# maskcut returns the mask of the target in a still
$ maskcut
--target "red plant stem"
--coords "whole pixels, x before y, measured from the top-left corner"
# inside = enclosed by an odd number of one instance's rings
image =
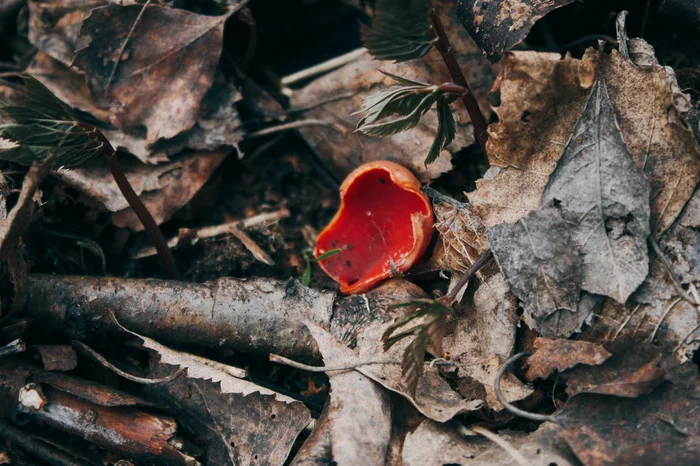
[[[443,83],[437,86],[437,92],[443,92],[457,94],[461,96],[470,91],[469,89],[454,83],[448,83]]]
[[[464,75],[459,65],[443,25],[438,16],[434,7],[430,12],[430,17],[435,31],[437,35],[437,39],[435,46],[440,53],[454,82],[467,90],[461,95],[461,99],[469,115],[474,128],[475,136],[485,155],[486,153],[486,142],[488,137],[487,130],[487,122],[479,107],[477,100],[471,91]]]
[[[493,257],[492,250],[489,250],[480,256],[464,274],[459,280],[455,287],[443,299],[450,305],[454,303],[460,291],[480,269],[490,261]]]
[[[160,229],[150,213],[137,194],[136,194],[124,173],[119,162],[116,152],[108,140],[98,129],[91,125],[80,122],[80,126],[91,131],[98,140],[103,143],[102,153],[107,162],[113,177],[122,194],[144,227],[160,258],[163,265],[166,276],[171,279],[178,279],[179,275],[174,258]]]

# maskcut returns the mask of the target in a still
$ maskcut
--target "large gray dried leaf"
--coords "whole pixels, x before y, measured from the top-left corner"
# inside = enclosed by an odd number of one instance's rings
[[[543,201],[560,207],[564,220],[571,224],[570,229],[574,246],[579,250],[582,261],[582,288],[593,293],[605,295],[624,303],[632,292],[642,283],[648,273],[648,257],[646,241],[650,231],[649,223],[650,211],[649,204],[650,188],[647,179],[630,154],[622,137],[604,81],[597,81],[585,109],[564,152],[543,193]]]
[[[531,213],[514,223],[494,225],[488,232],[489,242],[512,291],[523,303],[525,311],[538,325],[535,329],[548,336],[558,329],[547,326],[539,326],[540,322],[557,312],[576,312],[581,286],[580,262],[578,252],[572,244],[568,223],[564,221],[558,209],[553,207],[547,207]]]
[[[388,393],[366,376],[357,371],[337,371],[328,373],[331,386],[329,412],[332,461],[340,466],[383,464],[389,445],[391,430],[391,411]],[[355,352],[336,340],[327,332],[315,325],[308,322],[307,326],[317,343],[326,365],[339,365],[356,360]]]

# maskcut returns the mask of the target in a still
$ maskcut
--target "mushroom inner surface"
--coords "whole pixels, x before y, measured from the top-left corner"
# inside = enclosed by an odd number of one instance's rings
[[[341,249],[341,252],[323,261],[324,265],[338,280],[351,286],[365,277],[378,275],[390,270],[390,259],[397,264],[412,251],[415,245],[412,215],[417,214],[427,215],[424,201],[417,195],[392,181],[389,172],[383,169],[374,169],[358,176],[349,187],[345,195],[343,210],[331,229],[319,238],[317,247],[320,254],[335,249]]]

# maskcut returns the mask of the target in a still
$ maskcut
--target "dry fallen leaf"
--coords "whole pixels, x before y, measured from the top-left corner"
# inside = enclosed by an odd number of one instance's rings
[[[493,384],[498,369],[506,359],[512,355],[514,345],[517,320],[517,305],[515,297],[511,294],[505,280],[500,273],[487,278],[479,287],[474,296],[474,310],[468,310],[457,320],[455,329],[447,334],[444,340],[443,347],[457,366],[458,390],[466,399],[482,399],[489,408],[502,411],[503,407],[496,397]],[[509,401],[523,400],[532,393],[531,389],[520,382],[511,373],[503,379],[502,387],[504,394]]]
[[[592,393],[610,395],[620,397],[635,398],[650,391],[664,380],[666,372],[660,365],[661,355],[657,348],[647,345],[630,345],[622,342],[612,345],[608,348],[613,355],[599,365],[579,365],[563,372],[561,376],[567,385],[567,392],[571,397],[581,393]]]
[[[650,394],[634,399],[625,399],[602,395],[583,394],[571,399],[557,417],[562,427],[562,434],[582,463],[591,466],[630,464],[695,464],[700,456],[700,424],[697,414],[697,401],[700,397],[700,382],[696,368],[691,363],[669,369],[669,381],[655,388]]]
[[[586,341],[578,340],[553,339],[538,337],[533,344],[536,350],[527,360],[529,367],[525,375],[528,380],[533,381],[538,378],[546,378],[556,370],[560,372],[580,364],[591,365],[599,365],[606,361],[611,355],[602,345]]]
[[[632,292],[642,283],[648,272],[648,256],[646,243],[650,230],[649,185],[640,167],[636,165],[625,144],[604,82],[598,81],[594,86],[590,99],[543,193],[543,203],[550,203],[560,209],[563,219],[568,223],[573,246],[580,253],[582,288],[592,293],[608,296],[623,304]]]
[[[491,227],[488,232],[488,238],[495,256],[513,292],[523,303],[526,313],[538,324],[535,328],[545,336],[556,336],[564,329],[541,325],[555,313],[576,313],[581,289],[581,265],[579,255],[572,242],[569,224],[563,220],[560,210],[553,207],[546,207],[530,213],[513,224],[504,223]]]
[[[492,58],[496,58],[504,52],[509,50],[524,40],[532,27],[538,20],[553,10],[573,2],[575,0],[511,0],[501,1],[479,0],[458,0],[457,4],[459,18],[479,46]]]
[[[133,160],[123,160],[123,168],[128,179],[158,224],[168,220],[174,213],[192,199],[230,152],[229,148],[211,152],[197,152],[188,154],[168,163],[156,166],[143,165]],[[128,228],[134,231],[143,231],[143,226],[119,190],[108,167],[99,160],[91,166],[70,171],[64,170],[56,172],[56,176],[69,186],[84,193],[104,206],[108,211],[113,212],[112,221],[117,227]]]
[[[337,129],[316,126],[299,129],[301,133],[323,160],[327,161],[333,172],[341,179],[357,166],[368,161],[382,159],[395,161],[409,168],[423,181],[431,180],[452,168],[449,153],[444,153],[433,163],[426,167],[424,161],[436,133],[437,119],[434,110],[428,112],[417,128],[390,137],[372,138],[353,132],[360,117],[351,115],[359,110],[365,96],[395,83],[377,69],[422,82],[439,83],[452,81],[437,50],[432,50],[424,58],[406,63],[393,63],[375,60],[367,54],[347,65],[318,79],[292,95],[291,102],[293,108],[311,108],[305,114],[306,118],[319,119],[341,124],[347,134],[340,134]],[[438,11],[446,25],[453,47],[458,53],[458,59],[475,94],[480,101],[484,113],[488,114],[488,105],[485,99],[492,77],[492,71],[487,61],[480,56],[480,52],[464,30],[457,22],[450,0],[438,0]],[[472,128],[465,110],[457,101],[452,105],[457,123],[457,137],[450,147],[451,154],[475,142]]]
[[[501,105],[495,109],[499,122],[490,125],[487,152],[491,168],[482,180],[477,180],[477,190],[467,194],[474,211],[487,227],[502,223],[513,223],[531,211],[540,207],[542,193],[549,177],[561,155],[584,108],[595,74],[595,65],[588,60],[582,61],[552,53],[524,52],[511,52],[503,59],[498,80]]]
[[[221,54],[224,23],[231,12],[221,16],[205,16],[178,9],[151,5],[131,5],[123,6],[113,4],[92,10],[81,26],[81,37],[89,44],[77,51],[74,63],[85,74],[98,103],[104,98],[114,113],[117,123],[122,129],[131,130],[139,126],[146,128],[148,145],[161,138],[169,139],[193,127],[201,101],[213,82],[215,70]]]
[[[328,372],[331,386],[328,413],[330,428],[331,453],[333,462],[341,466],[352,466],[362,464],[383,464],[387,453],[391,431],[391,410],[388,393],[370,379],[357,370]],[[326,365],[331,366],[354,362],[357,357],[355,352],[333,338],[328,332],[313,324],[307,324],[309,329],[317,343]]]
[[[599,54],[600,66],[626,144],[639,166],[643,168],[651,184],[651,205],[653,233],[658,237],[670,227],[692,195],[700,179],[700,152],[686,118],[691,106],[689,96],[680,91],[673,70],[669,67],[662,67],[655,63],[648,66],[638,66],[615,51],[608,55]]]
[[[172,407],[178,418],[186,419],[189,426],[197,430],[198,436],[205,439],[209,445],[208,459],[216,464],[252,464],[254,459],[262,464],[281,465],[285,462],[297,436],[311,420],[309,410],[300,402],[232,375],[232,370],[221,363],[171,349],[149,338],[127,330],[132,335],[140,339],[144,347],[152,351],[150,374],[152,378],[160,378],[173,374],[175,366],[185,371],[182,375],[164,383],[148,385],[147,390],[152,396]]]
[[[92,9],[106,4],[106,0],[89,0],[83,1],[57,0],[48,2],[40,0],[31,0],[27,2],[29,12],[28,31],[28,39],[39,50],[60,62],[65,66],[71,66],[74,57],[75,51],[79,44],[79,37],[81,25]]]
[[[172,114],[177,114],[182,121],[196,119],[194,123],[181,130],[174,125],[168,127],[168,131],[177,131],[167,140],[152,140],[141,125],[131,129],[121,124],[118,117],[120,113],[131,111],[120,101],[109,102],[103,95],[108,91],[107,86],[100,87],[94,95],[87,83],[85,74],[75,67],[70,68],[76,48],[85,45],[86,36],[77,40],[78,30],[91,9],[106,3],[99,1],[86,5],[63,1],[49,4],[30,2],[30,40],[40,50],[32,60],[26,71],[37,78],[62,100],[72,106],[89,113],[105,123],[103,131],[115,148],[127,150],[144,162],[154,163],[162,161],[186,148],[198,150],[215,150],[224,145],[234,147],[240,141],[243,132],[241,123],[234,105],[241,97],[238,88],[219,72],[204,82],[199,82],[187,103],[192,107],[188,110],[179,106],[171,112],[148,118],[163,126],[173,122]],[[161,105],[180,105],[188,93],[181,93],[176,98],[167,94],[168,87],[157,81],[161,96],[149,91],[149,98],[161,98]],[[195,39],[172,56],[180,56],[195,53],[192,49],[202,45]],[[170,85],[179,82],[184,85],[188,78],[178,77],[176,72],[168,73]],[[108,48],[112,65],[119,47]],[[123,60],[113,70],[120,70],[129,59],[125,51]],[[199,15],[172,9],[174,16]],[[155,28],[140,34],[157,32],[157,24],[146,24]],[[215,64],[219,58],[211,55],[213,48],[207,56]],[[213,39],[206,34],[202,39],[208,45]],[[140,100],[132,105],[146,104],[147,100],[137,96]],[[143,5],[131,5],[130,8],[140,10]],[[130,39],[125,50],[129,49],[133,43]],[[196,72],[197,67],[190,68],[188,73]],[[151,110],[141,108],[142,113]],[[122,8],[112,4],[113,9]]]
[[[476,435],[466,437],[458,432],[454,425],[438,423],[425,419],[413,432],[407,434],[403,449],[402,458],[404,466],[440,466],[456,464],[464,466],[510,466],[516,463],[513,456],[491,441]],[[538,430],[530,434],[517,431],[501,430],[497,434],[523,456],[529,465],[536,466],[571,466],[577,464],[565,442],[552,424],[543,424]]]
[[[696,306],[680,296],[673,277],[686,290],[688,285],[700,282],[700,265],[696,259],[700,254],[700,191],[696,191],[682,215],[660,240],[660,247],[671,268],[667,270],[658,254],[654,254],[648,277],[625,306],[608,299],[603,308],[596,316],[593,325],[584,331],[581,337],[588,340],[606,342],[619,338],[632,338],[638,341],[652,340],[668,350],[677,350],[681,360],[691,359],[693,353],[700,344],[697,333],[700,322],[700,312]]]

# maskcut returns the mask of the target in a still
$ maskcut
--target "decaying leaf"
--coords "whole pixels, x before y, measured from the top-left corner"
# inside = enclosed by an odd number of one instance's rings
[[[513,456],[491,441],[477,435],[463,436],[453,424],[440,424],[425,419],[415,430],[407,434],[402,454],[402,458],[404,466],[443,466],[447,464],[457,464],[465,466],[509,466],[517,464]],[[507,430],[498,432],[499,436],[523,456],[529,465],[538,466],[570,466],[578,464],[555,426],[544,423],[538,430],[530,434]]]
[[[123,167],[128,179],[158,224],[168,220],[175,212],[190,201],[232,150],[225,148],[212,152],[196,152],[185,155],[171,162],[154,167],[141,164],[132,159],[123,160]],[[108,167],[103,163],[96,163],[92,166],[72,171],[59,171],[55,175],[69,186],[78,190],[103,205],[108,211],[113,212],[112,221],[116,226],[129,228],[135,231],[143,231],[143,226],[118,189]]]
[[[445,351],[450,354],[457,367],[458,390],[466,399],[483,399],[488,407],[497,410],[504,409],[496,397],[493,388],[493,382],[499,367],[512,353],[515,341],[517,303],[514,295],[510,292],[504,277],[499,273],[486,279],[479,287],[474,296],[474,310],[469,310],[457,320],[454,330],[448,333],[444,340]],[[520,400],[530,395],[533,391],[511,374],[504,378],[502,388],[506,398],[510,401]]]
[[[662,238],[659,245],[670,265],[670,272],[664,265],[658,254],[653,255],[649,276],[625,306],[610,300],[606,302],[602,310],[596,317],[593,325],[582,334],[583,338],[595,341],[606,342],[623,337],[641,341],[653,340],[668,350],[677,350],[682,360],[692,358],[692,354],[700,343],[697,332],[700,324],[700,313],[693,303],[680,296],[673,279],[685,288],[692,283],[697,284],[700,279],[700,265],[696,259],[700,254],[700,191],[696,191],[695,195],[688,203],[684,213]]]
[[[652,231],[657,238],[670,227],[694,192],[700,180],[700,152],[687,119],[691,107],[689,95],[681,92],[673,70],[669,67],[661,67],[655,62],[648,66],[637,66],[614,51],[609,56],[600,55],[600,65],[625,142],[638,165],[643,168],[651,184],[651,195]]]
[[[168,382],[148,386],[149,392],[158,399],[176,407],[177,416],[187,420],[189,428],[196,428],[199,436],[206,439],[209,445],[208,459],[217,464],[251,464],[255,460],[261,463],[280,465],[285,462],[297,436],[311,420],[309,411],[302,403],[243,379],[232,376],[230,371],[222,369],[223,365],[212,361],[208,363],[206,359],[170,349],[149,338],[129,331],[143,342],[143,346],[153,351],[150,374],[155,378],[173,374],[173,365],[184,370],[184,374]]]
[[[700,454],[700,425],[697,414],[697,401],[700,397],[700,382],[696,368],[692,363],[669,369],[669,381],[658,386],[650,394],[634,399],[627,399],[601,395],[582,394],[569,401],[558,418],[562,426],[562,434],[576,455],[584,464],[594,466],[625,464],[694,464]]]
[[[183,10],[152,5],[131,5],[123,6],[113,4],[93,9],[81,28],[81,35],[90,44],[76,52],[75,65],[85,73],[94,94],[107,99],[121,128],[131,130],[138,126],[145,127],[149,144],[161,138],[168,139],[193,127],[202,99],[212,84],[216,67],[220,57],[224,23],[231,13],[213,17],[200,15]]]
[[[357,360],[394,360],[397,364],[368,365],[359,367],[357,370],[380,385],[404,397],[423,415],[439,422],[445,422],[458,414],[475,410],[481,408],[482,400],[464,399],[456,392],[450,386],[439,374],[438,370],[424,363],[423,375],[419,380],[415,393],[411,393],[404,384],[401,364],[406,346],[411,342],[411,338],[402,340],[386,352],[383,351],[381,338],[387,328],[391,326],[391,321],[383,324],[375,324],[367,328],[357,337]]]
[[[383,464],[388,448],[391,431],[391,411],[388,393],[366,376],[357,371],[329,372],[331,388],[328,412],[330,427],[331,453],[333,461],[339,465],[352,466],[358,464]],[[317,343],[326,365],[338,365],[356,360],[356,353],[336,340],[328,333],[316,325],[308,324],[309,329]]]
[[[535,22],[553,10],[573,2],[575,0],[507,0],[503,1],[489,0],[458,0],[458,14],[462,23],[480,47],[492,58],[497,58],[504,52],[509,50],[524,40]]]
[[[26,71],[36,77],[62,100],[72,106],[91,114],[103,122],[101,128],[115,148],[126,150],[145,162],[157,163],[185,148],[200,150],[215,150],[222,146],[236,146],[242,135],[242,127],[234,104],[240,99],[238,88],[219,73],[208,77],[208,83],[200,82],[192,94],[185,93],[180,96],[168,95],[164,86],[160,97],[147,91],[152,98],[160,98],[163,106],[168,98],[173,106],[179,102],[192,106],[188,112],[181,106],[162,117],[144,115],[151,120],[158,120],[160,125],[170,124],[173,112],[179,114],[179,121],[195,119],[197,121],[186,130],[177,130],[178,134],[170,139],[153,141],[141,126],[130,129],[120,123],[119,112],[128,112],[129,108],[122,108],[120,102],[109,102],[109,88],[101,86],[95,96],[87,85],[84,73],[75,67],[70,68],[77,46],[84,46],[89,37],[77,38],[79,28],[91,9],[106,4],[103,0],[90,3],[64,1],[47,3],[30,2],[30,40],[40,50],[32,60]],[[115,74],[131,58],[129,52],[134,44],[133,39],[100,53],[108,55]],[[201,44],[196,40],[180,49],[171,58],[189,54]],[[202,63],[204,67],[215,65],[218,60],[211,49],[206,57],[210,64]],[[146,25],[157,29],[141,32],[141,36],[159,31],[160,23],[154,21]],[[186,84],[187,80],[179,80],[175,73],[168,75],[170,84]],[[171,9],[176,17],[191,15],[198,17],[192,13]],[[115,64],[119,47],[125,46],[121,62]],[[206,45],[213,39],[206,33],[202,39]],[[144,5],[134,4],[129,7],[140,11]],[[189,69],[188,76],[198,71],[196,66]],[[146,101],[142,100],[132,104],[137,106]],[[112,4],[113,9],[123,8]],[[195,102],[194,93],[200,98]],[[160,80],[154,85],[162,86]],[[144,113],[149,110],[139,107]],[[176,130],[176,125],[168,130]],[[110,41],[106,35],[103,40]]]
[[[666,372],[661,365],[661,354],[657,349],[648,345],[630,345],[623,342],[608,348],[613,355],[599,365],[579,365],[563,372],[562,377],[567,385],[567,393],[572,396],[582,393],[593,393],[611,395],[618,397],[635,398],[651,391],[664,380]]]
[[[46,2],[41,0],[29,0],[27,4],[29,12],[29,22],[28,39],[38,49],[67,66],[71,66],[77,46],[81,24],[93,8],[103,6],[108,2],[104,0],[95,0],[79,1],[63,0]]]
[[[581,287],[581,265],[579,255],[572,241],[569,224],[563,218],[558,208],[546,207],[530,213],[513,224],[504,223],[491,227],[488,232],[488,238],[495,256],[513,292],[523,303],[526,313],[537,323],[549,318],[554,313],[576,313]],[[535,329],[549,337],[552,329],[556,335],[559,329],[538,325]]]
[[[583,110],[595,76],[595,65],[589,60],[577,60],[567,56],[563,58],[558,54],[531,52],[511,52],[505,58],[496,84],[500,88],[501,105],[495,109],[499,122],[490,125],[487,152],[491,167],[482,180],[477,180],[477,190],[467,194],[474,213],[479,216],[487,227],[502,223],[513,223],[531,211],[540,207],[542,193],[550,175],[561,155]]]
[[[591,365],[599,365],[606,361],[611,355],[602,345],[586,341],[578,340],[553,339],[538,337],[533,344],[536,350],[528,360],[529,367],[525,375],[527,379],[533,381],[538,378],[546,378],[556,370],[560,372],[580,364]]]
[[[432,50],[420,60],[398,64],[375,60],[368,55],[320,78],[292,95],[291,102],[293,109],[309,108],[304,116],[341,124],[347,131],[343,135],[335,129],[323,127],[308,127],[299,129],[303,136],[340,179],[362,163],[379,159],[391,160],[406,166],[423,181],[431,180],[450,169],[451,165],[448,154],[444,153],[426,168],[424,162],[437,132],[438,122],[436,109],[429,111],[417,126],[412,130],[389,137],[375,138],[353,133],[359,117],[353,115],[361,106],[366,96],[395,83],[377,69],[416,81],[432,83],[452,82],[451,78],[442,64],[442,59],[436,50]],[[480,100],[484,113],[488,114],[488,105],[485,98],[494,73],[466,32],[458,23],[450,0],[440,0],[435,2],[443,23],[448,24],[447,31],[452,44],[473,91]],[[455,140],[448,148],[451,154],[475,142],[472,128],[464,108],[454,105],[453,109],[456,122]]]
[[[473,213],[470,204],[455,201],[443,202],[439,200],[433,200],[433,210],[436,218],[435,227],[438,232],[441,248],[436,248],[432,260],[436,267],[445,270],[454,271],[463,273],[483,254],[489,249],[486,233],[486,228],[479,217]]]
[[[650,231],[649,185],[640,167],[636,165],[625,145],[605,83],[599,80],[594,86],[590,99],[543,193],[543,202],[551,203],[561,209],[563,219],[568,222],[574,248],[578,250],[582,262],[581,273],[583,289],[596,294],[605,295],[624,303],[632,292],[642,283],[648,272],[647,237]]]

